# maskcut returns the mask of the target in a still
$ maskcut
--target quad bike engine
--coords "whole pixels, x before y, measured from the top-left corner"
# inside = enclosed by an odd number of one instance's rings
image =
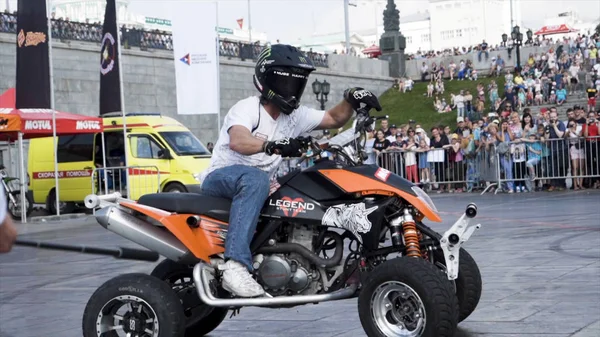
[[[320,288],[319,275],[318,271],[311,268],[310,263],[300,255],[292,252],[288,254],[281,254],[259,255],[255,256],[254,261],[255,270],[257,271],[258,281],[270,294],[275,296],[284,294],[288,295],[314,293]],[[296,225],[290,228],[291,233],[288,236],[288,242],[299,244],[312,251],[313,249],[313,240],[314,230],[301,225]]]

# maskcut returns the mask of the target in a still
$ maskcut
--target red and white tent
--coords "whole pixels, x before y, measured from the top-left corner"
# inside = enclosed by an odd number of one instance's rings
[[[49,109],[22,109],[0,108],[0,141],[13,140],[17,139],[18,133],[22,134],[23,139],[28,139],[40,137],[49,137],[53,136],[53,110]],[[103,132],[104,130],[101,118],[56,111],[55,110],[56,134],[60,135]]]
[[[564,34],[573,32],[577,32],[578,30],[568,26],[567,24],[563,24],[559,25],[552,25],[544,26],[534,34],[537,35],[547,35],[560,34]]]
[[[373,45],[369,47],[362,50],[362,53],[369,56],[370,58],[374,58],[382,54],[380,48],[377,46],[373,44]]]

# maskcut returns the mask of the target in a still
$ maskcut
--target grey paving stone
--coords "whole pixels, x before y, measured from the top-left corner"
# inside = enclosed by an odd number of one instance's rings
[[[597,204],[600,194],[540,193],[525,195],[478,195],[472,194],[432,196],[443,217],[444,222],[430,224],[435,231],[444,232],[455,220],[468,202],[475,201],[479,207],[479,219],[483,226],[465,246],[480,266],[484,281],[482,298],[476,311],[460,325],[457,337],[489,336],[548,337],[600,337],[600,331],[600,213]],[[96,288],[111,278],[122,273],[151,271],[156,263],[122,261],[107,257],[16,247],[12,253],[0,255],[0,337],[81,337],[81,317],[87,301]],[[283,309],[243,308],[238,316],[226,319],[209,337],[239,337],[269,336],[284,337],[365,336],[358,316],[356,299]],[[43,228],[19,224],[19,229],[27,239],[101,246],[137,246],[105,230],[90,219],[83,219],[81,223],[45,224]]]

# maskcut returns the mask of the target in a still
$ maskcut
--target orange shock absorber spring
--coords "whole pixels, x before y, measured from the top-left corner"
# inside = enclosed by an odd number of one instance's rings
[[[404,216],[404,220],[402,223],[403,233],[406,250],[406,256],[413,257],[422,257],[420,246],[419,232],[418,231],[415,223],[411,215],[407,212]]]

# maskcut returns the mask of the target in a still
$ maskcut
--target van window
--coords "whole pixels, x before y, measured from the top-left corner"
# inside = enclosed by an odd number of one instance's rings
[[[79,134],[81,135],[63,136],[58,136],[57,153],[57,159],[58,163],[76,162],[93,161],[94,148],[93,144],[94,140],[94,134]]]
[[[146,136],[137,136],[133,135],[135,136],[131,136],[131,142],[132,152],[134,157],[138,158],[159,159],[160,157],[158,153],[162,148],[153,140]]]
[[[173,131],[169,132],[158,132],[166,141],[169,145],[175,152],[178,155],[210,155],[211,153],[204,146],[191,132],[187,131]]]

